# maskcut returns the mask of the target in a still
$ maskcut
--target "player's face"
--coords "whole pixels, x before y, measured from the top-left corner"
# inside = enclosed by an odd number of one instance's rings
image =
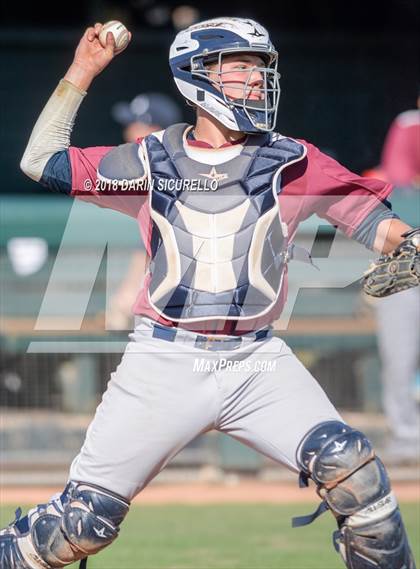
[[[209,66],[210,78],[217,84],[219,84],[218,88],[224,92],[225,96],[229,99],[243,99],[259,101],[264,100],[265,97],[263,89],[264,82],[262,73],[257,69],[266,65],[260,56],[251,54],[232,54],[223,57],[219,70],[219,62]]]

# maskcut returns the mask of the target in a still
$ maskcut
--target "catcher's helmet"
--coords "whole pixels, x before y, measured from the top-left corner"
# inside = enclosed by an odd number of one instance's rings
[[[185,98],[192,103],[202,108],[230,129],[252,133],[273,130],[275,126],[280,90],[277,68],[278,55],[271,42],[266,29],[253,20],[238,18],[218,18],[195,24],[178,33],[170,49],[169,61],[176,85]],[[249,53],[260,56],[264,62],[264,67],[249,67],[247,80],[240,88],[237,98],[228,97],[225,92],[221,67],[224,56],[239,53]],[[251,76],[254,71],[259,71],[263,85],[257,89],[262,93],[260,100],[252,100],[247,98]],[[211,71],[205,66],[218,61],[218,72]],[[217,76],[218,81],[211,78]]]

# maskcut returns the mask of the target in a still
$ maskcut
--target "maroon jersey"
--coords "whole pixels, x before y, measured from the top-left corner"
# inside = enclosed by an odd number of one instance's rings
[[[287,224],[289,239],[292,240],[300,222],[315,214],[336,226],[350,239],[355,231],[363,221],[392,191],[392,186],[379,180],[363,178],[351,172],[311,144],[301,140],[307,151],[305,159],[286,167],[278,181],[279,186],[277,190],[282,221]],[[147,253],[150,257],[151,251],[152,221],[150,215],[147,186],[136,193],[110,191],[110,192],[97,191],[98,177],[98,166],[103,157],[110,151],[111,147],[76,148],[71,146],[69,151],[72,173],[72,195],[103,207],[114,209],[137,219]],[[234,321],[217,322],[205,321],[181,325],[196,331],[224,333],[241,333],[262,328],[278,318],[285,303],[287,292],[287,279],[285,277],[281,292],[275,306],[266,314],[252,321],[243,322],[236,326]],[[151,276],[147,274],[142,288],[133,307],[134,314],[145,315],[167,326],[178,325],[174,322],[161,316],[150,304],[148,290]],[[188,144],[202,147],[206,144],[186,140]]]

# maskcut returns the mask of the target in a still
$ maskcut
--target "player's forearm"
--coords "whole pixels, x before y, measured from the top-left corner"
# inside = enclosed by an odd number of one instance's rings
[[[37,182],[41,179],[45,166],[50,158],[57,152],[67,149],[70,144],[70,137],[78,109],[86,93],[83,88],[67,79],[62,79],[45,106],[34,127],[20,164],[22,171]],[[84,83],[79,80],[80,86]]]
[[[380,253],[388,253],[395,249],[404,239],[403,234],[411,229],[411,227],[399,219],[385,219],[379,223],[377,230],[373,248],[376,251]]]
[[[87,69],[81,64],[75,61],[74,61],[69,68],[64,77],[65,80],[69,82],[82,92],[86,92],[90,86],[95,76],[93,72]]]

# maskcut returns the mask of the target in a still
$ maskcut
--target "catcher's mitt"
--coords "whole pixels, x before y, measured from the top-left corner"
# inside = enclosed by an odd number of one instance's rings
[[[378,260],[372,263],[368,270],[365,273],[363,279],[363,287],[365,292],[369,295],[376,297],[384,297],[419,285],[420,279],[420,228],[408,231],[401,236],[406,238],[398,247],[388,254],[381,255]]]

